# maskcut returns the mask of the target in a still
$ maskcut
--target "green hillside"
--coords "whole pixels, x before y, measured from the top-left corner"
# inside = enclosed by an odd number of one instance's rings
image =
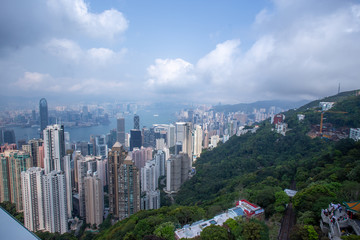
[[[340,93],[332,96],[321,98],[323,99],[316,100],[304,105],[298,109],[300,110],[298,111],[303,111],[309,108],[314,108],[318,107],[320,102],[336,102],[338,103],[348,99],[350,97],[351,97],[355,96],[358,91],[359,93],[359,90],[353,90],[351,91],[342,92]]]

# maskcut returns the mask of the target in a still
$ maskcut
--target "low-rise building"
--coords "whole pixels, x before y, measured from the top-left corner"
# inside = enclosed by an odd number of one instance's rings
[[[359,141],[360,139],[360,128],[350,128],[350,132],[349,137],[350,138],[356,141]]]
[[[319,106],[322,110],[323,111],[327,111],[329,110],[334,106],[335,102],[321,102],[320,101]]]
[[[224,213],[217,215],[213,218],[208,220],[202,220],[195,222],[190,225],[189,224],[182,226],[184,227],[175,231],[175,239],[189,238],[193,238],[200,235],[201,231],[208,226],[213,225],[221,226],[230,218],[234,219],[237,217],[243,217],[252,218],[254,217],[263,219],[264,213],[264,209],[256,205],[251,203],[246,200],[241,200],[236,203],[236,207],[230,208]]]
[[[287,123],[277,123],[275,126],[275,131],[278,133],[283,135],[284,137],[286,134],[286,133],[288,125]]]

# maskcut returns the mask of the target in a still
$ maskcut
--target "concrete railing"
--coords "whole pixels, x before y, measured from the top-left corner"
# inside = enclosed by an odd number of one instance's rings
[[[344,228],[348,227],[349,223],[349,219],[345,219],[347,220],[338,221],[340,228]]]
[[[352,226],[357,235],[360,235],[360,228],[357,223],[353,220],[350,219],[348,223],[349,223],[350,226]]]
[[[329,233],[330,229],[329,229],[328,225],[324,225],[323,221],[320,221],[320,227],[321,229],[325,234]]]
[[[324,222],[328,224],[330,224],[330,221],[328,216],[327,216],[322,212],[321,211],[321,215],[323,222]]]
[[[330,228],[331,235],[334,237],[341,237],[341,234],[339,226],[337,222],[334,224],[335,223],[331,223],[329,224]]]

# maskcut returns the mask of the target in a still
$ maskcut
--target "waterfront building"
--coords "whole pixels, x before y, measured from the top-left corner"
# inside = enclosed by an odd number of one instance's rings
[[[117,119],[117,140],[120,144],[125,145],[125,119],[122,117],[121,117]]]
[[[140,119],[138,115],[134,115],[134,129],[140,130]]]
[[[49,124],[48,119],[48,107],[47,102],[45,98],[42,98],[39,103],[40,122],[40,137],[42,138],[43,131],[48,125]]]
[[[130,129],[130,151],[133,151],[134,148],[141,148],[142,144],[142,135],[140,130],[136,129],[132,129],[131,131]]]
[[[3,131],[3,139],[4,143],[11,144],[16,144],[16,142],[15,133],[13,129],[8,129]]]

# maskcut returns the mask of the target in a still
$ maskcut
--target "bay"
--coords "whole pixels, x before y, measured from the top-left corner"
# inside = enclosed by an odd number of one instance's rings
[[[88,127],[79,127],[65,128],[65,132],[70,132],[70,142],[85,141],[89,141],[91,135],[100,135],[109,133],[111,129],[116,129],[117,125],[117,118],[110,118],[110,123],[107,125],[100,125]],[[145,110],[141,110],[136,113],[140,118],[140,126],[141,128],[145,126],[149,128],[154,124],[166,124],[173,123],[177,120],[174,112],[170,110],[165,109],[161,109],[156,111]],[[39,128],[34,128],[12,127],[6,129],[14,129],[16,141],[21,140],[25,140],[27,141],[34,138],[39,138]],[[125,130],[128,134],[134,126],[133,120],[134,114],[124,114],[125,122]]]

